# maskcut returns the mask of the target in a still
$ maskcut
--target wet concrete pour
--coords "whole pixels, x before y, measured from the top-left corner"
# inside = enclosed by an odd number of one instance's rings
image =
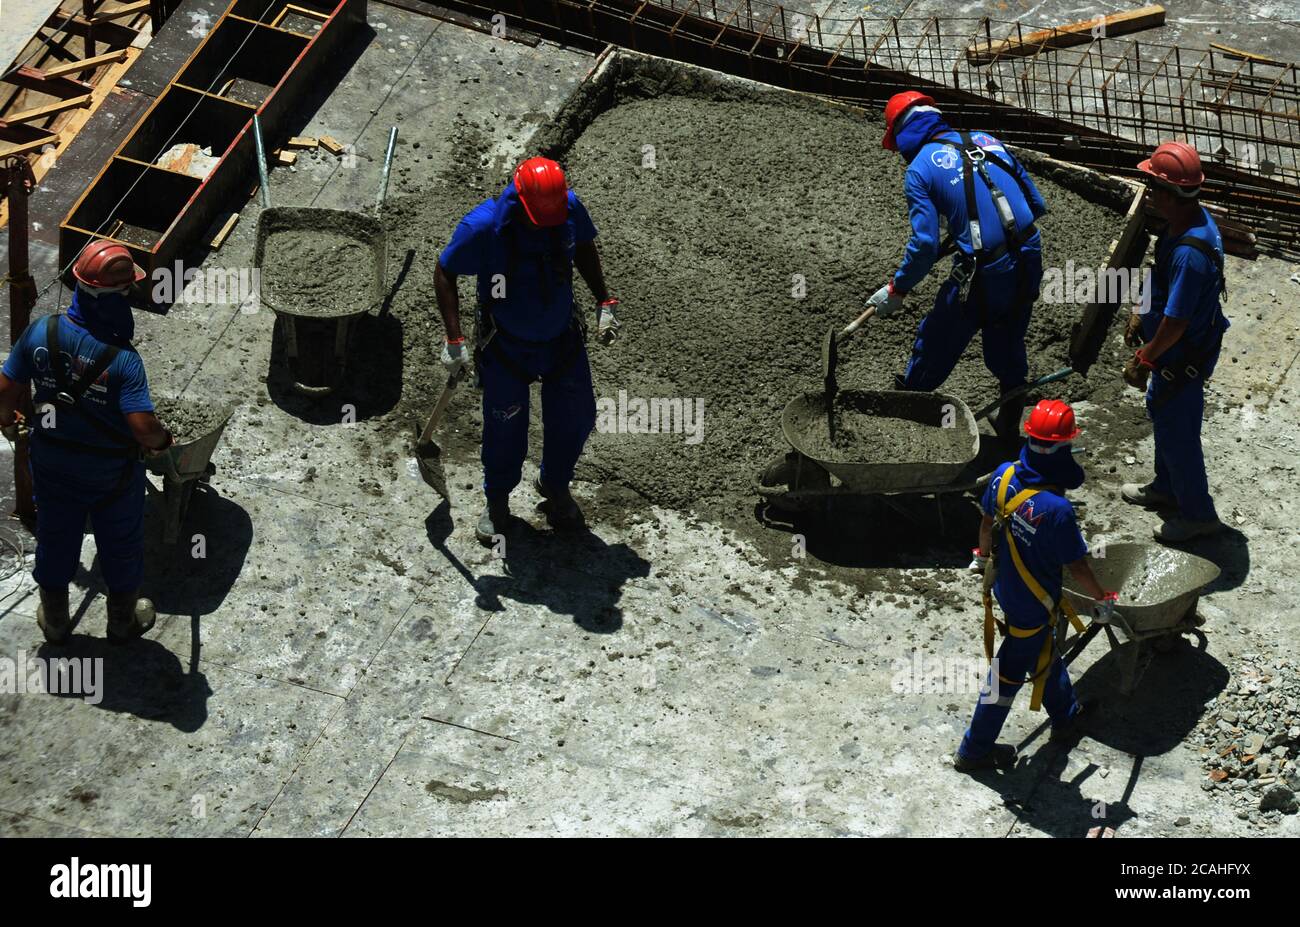
[[[1097,724],[1069,755],[1042,746],[1038,717],[1016,710],[1005,735],[1028,755],[1021,768],[987,781],[960,777],[945,765],[973,703],[979,651],[978,584],[960,568],[958,510],[945,507],[954,552],[937,559],[920,528],[913,548],[888,553],[889,569],[863,570],[849,542],[824,551],[832,562],[820,566],[787,534],[767,549],[715,521],[645,504],[617,484],[578,484],[593,532],[564,542],[541,529],[523,489],[517,507],[526,520],[501,561],[475,544],[474,394],[466,391],[446,437],[462,448],[449,468],[454,504],[439,504],[405,463],[410,421],[426,413],[441,378],[407,335],[432,321],[429,242],[411,266],[409,303],[394,302],[358,356],[366,377],[332,406],[298,404],[276,391],[271,313],[203,305],[178,306],[167,319],[141,318],[139,340],[154,387],[240,402],[215,461],[219,470],[186,527],[208,537],[208,559],[150,544],[149,580],[161,609],[159,627],[109,669],[132,681],[99,706],[46,696],[0,696],[0,827],[5,833],[344,834],[1082,834],[1101,800],[1124,835],[1296,833],[1296,815],[1253,821],[1224,815],[1204,798],[1200,749],[1182,743],[1244,654],[1294,651],[1298,503],[1282,488],[1294,485],[1297,312],[1267,293],[1287,285],[1285,264],[1232,262],[1235,334],[1250,363],[1221,365],[1208,424],[1212,481],[1231,533],[1193,548],[1226,568],[1203,605],[1209,649],[1189,644],[1157,662],[1132,700],[1111,695],[1113,658],[1095,649],[1074,665],[1076,679],[1108,697]],[[394,198],[418,196],[466,167],[450,139],[471,135],[485,143],[471,166],[497,179],[542,112],[554,112],[591,60],[543,45],[534,51],[383,8],[369,11],[378,39],[306,129],[356,142],[360,169],[345,174],[322,158],[273,172],[274,201],[363,208],[372,195],[388,124],[405,126]],[[1079,417],[1091,431],[1090,482],[1079,494],[1089,538],[1143,538],[1151,520],[1114,499],[1117,481],[1143,478],[1152,457],[1137,396],[1113,385],[1118,349],[1095,372]],[[39,650],[29,578],[9,580],[0,634],[3,653]],[[249,260],[257,207],[251,203],[218,260],[225,267]],[[94,598],[81,625],[77,654],[94,655],[103,630],[102,598]],[[493,192],[494,178],[459,194],[468,205]],[[632,221],[595,216],[609,234]],[[520,111],[502,115],[498,101],[514,94]],[[354,113],[374,109],[372,123],[357,130]],[[393,380],[392,344],[407,344]],[[879,578],[859,586],[840,581],[864,572]],[[871,524],[845,526],[865,542]],[[96,587],[83,576],[75,600]],[[816,346],[805,375],[815,381]]]

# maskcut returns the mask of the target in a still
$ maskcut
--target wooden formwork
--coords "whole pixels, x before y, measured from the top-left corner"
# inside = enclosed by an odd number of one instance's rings
[[[60,227],[59,264],[66,269],[90,238],[109,238],[125,245],[149,275],[182,259],[220,215],[242,203],[257,161],[251,120],[257,114],[269,151],[287,131],[289,113],[318,70],[365,19],[366,0],[232,0],[222,16],[69,210]],[[156,162],[177,143],[209,150],[216,161],[202,176]],[[139,301],[161,312],[167,308],[150,299],[147,282]]]

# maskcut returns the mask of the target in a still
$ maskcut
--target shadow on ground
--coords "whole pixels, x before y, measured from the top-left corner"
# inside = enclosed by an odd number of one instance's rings
[[[1046,720],[1018,745],[1022,759],[1010,771],[977,773],[974,778],[1000,794],[1005,806],[1016,814],[1019,821],[1039,831],[1057,837],[1083,837],[1092,826],[1116,828],[1137,815],[1128,805],[1147,757],[1168,753],[1185,740],[1202,718],[1205,704],[1228,684],[1228,670],[1206,651],[1204,636],[1194,642],[1184,638],[1168,653],[1157,654],[1131,695],[1119,692],[1119,659],[1112,650],[1100,659],[1075,682],[1081,698],[1092,701],[1090,716],[1076,736],[1062,741],[1047,741],[1049,729]],[[1107,775],[1128,775],[1120,801],[1104,804],[1088,794],[1088,782],[1102,771],[1096,763],[1088,763],[1067,780],[1068,756],[1082,736],[1128,756],[1129,770],[1113,769]],[[1025,710],[1024,695],[1018,701],[1018,710]],[[1038,742],[1036,751],[1026,754]]]
[[[570,615],[576,625],[592,633],[615,633],[623,626],[623,612],[619,605],[626,581],[648,576],[651,564],[625,543],[609,544],[588,529],[563,533],[540,530],[517,518],[504,535],[503,555],[505,574],[476,577],[449,549],[446,542],[453,528],[449,505],[444,501],[426,520],[426,529],[430,542],[477,591],[476,606],[487,611],[504,611],[503,598],[523,604],[543,606],[553,613]]]
[[[75,633],[66,645],[56,647],[43,643],[36,655],[45,660],[100,660],[97,701],[87,702],[94,707],[116,713],[128,713],[145,720],[163,722],[187,733],[197,731],[206,722],[208,715],[207,700],[213,694],[205,676],[192,665],[187,673],[177,656],[157,642],[146,638],[138,639],[122,646],[109,645],[104,639]],[[85,699],[84,691],[60,693],[54,697]]]

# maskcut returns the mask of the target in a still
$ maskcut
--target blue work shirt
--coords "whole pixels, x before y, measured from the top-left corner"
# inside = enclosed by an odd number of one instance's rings
[[[573,191],[568,192],[569,213],[566,222],[551,228],[534,228],[527,220],[512,182],[498,198],[483,202],[462,219],[438,260],[444,271],[456,275],[476,275],[479,306],[489,309],[502,329],[511,335],[532,341],[550,341],[564,333],[571,321],[575,304],[572,283],[573,261],[576,245],[594,240],[598,233],[584,205]],[[493,287],[504,284],[504,298],[497,298]]]
[[[134,349],[123,340],[110,338],[121,351],[96,382],[90,385],[77,401],[77,411],[66,410],[54,400],[59,387],[51,368],[46,334],[47,318],[41,318],[32,322],[16,342],[3,366],[3,372],[11,381],[35,384],[34,404],[54,403],[55,412],[52,419],[37,408],[33,421],[29,423],[33,436],[42,444],[42,456],[48,454],[51,459],[77,457],[75,450],[60,447],[52,442],[41,442],[41,435],[47,432],[55,438],[99,447],[118,448],[135,442],[124,415],[131,413],[154,411],[143,363]],[[107,348],[107,344],[65,315],[60,315],[58,337],[61,362],[69,383],[90,365]],[[116,444],[83,416],[91,416],[122,435],[124,441]],[[92,465],[102,468],[103,460],[96,460]]]
[[[1067,499],[1051,491],[1041,490],[1021,504],[1007,521],[1021,558],[1029,572],[1055,602],[1062,596],[1062,568],[1088,554],[1088,547],[1078,527],[1073,507]],[[1046,610],[1021,579],[1002,536],[994,539],[999,550],[994,593],[1010,624],[1017,627],[1036,628],[1047,620]],[[997,517],[997,499],[1003,473],[1011,462],[1005,462],[995,470],[982,498],[982,508],[986,515]],[[1006,499],[1010,500],[1023,489],[1034,487],[1027,481],[1032,472],[1017,461],[1017,471],[1011,477]]]
[[[905,175],[904,186],[912,231],[902,263],[892,280],[896,288],[905,293],[915,288],[929,272],[938,258],[941,241],[940,216],[944,217],[962,255],[973,254],[963,177],[964,160],[958,150],[938,140],[948,140],[960,146],[960,137],[956,131],[944,128],[922,146],[910,162]],[[988,160],[984,162],[990,178],[1006,196],[1021,231],[1047,212],[1046,204],[1027,172],[996,138],[986,132],[973,132],[971,137],[976,146],[994,155],[1013,169],[1014,176]],[[989,252],[1005,244],[1006,239],[991,193],[977,173],[974,186],[983,250]],[[1014,262],[1014,255],[1004,255],[986,266],[992,270]],[[1041,250],[1041,238],[1036,233],[1023,246]],[[1029,195],[1027,199],[1015,177],[1022,178]]]
[[[1174,242],[1188,235],[1206,242],[1223,258],[1223,244],[1217,225],[1202,206],[1197,221],[1176,237],[1163,232],[1157,239],[1155,250],[1155,265],[1145,292],[1150,294],[1150,302],[1141,318],[1144,340],[1149,342],[1155,335],[1164,316],[1188,320],[1188,326],[1182,338],[1157,359],[1160,366],[1174,365],[1185,355],[1189,345],[1195,354],[1211,345],[1218,331],[1225,331],[1230,325],[1221,308],[1221,277],[1214,261],[1197,247],[1187,244],[1175,247]],[[1216,350],[1201,374],[1208,378],[1219,355]]]

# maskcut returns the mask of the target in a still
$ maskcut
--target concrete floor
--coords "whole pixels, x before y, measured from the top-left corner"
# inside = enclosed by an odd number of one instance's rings
[[[1157,664],[1132,700],[1108,696],[1096,732],[1067,755],[1046,744],[1041,718],[1018,706],[1005,733],[1028,757],[1008,775],[975,781],[946,766],[974,702],[962,677],[945,693],[899,694],[896,675],[918,655],[956,662],[979,657],[979,583],[961,569],[918,570],[944,583],[944,602],[857,592],[824,580],[815,560],[794,558],[776,568],[727,531],[674,511],[646,509],[630,525],[593,524],[591,534],[565,543],[533,524],[499,561],[473,541],[477,493],[457,491],[454,506],[439,505],[412,467],[373,495],[357,491],[368,461],[357,448],[384,442],[375,421],[312,425],[287,413],[268,396],[272,314],[228,305],[179,305],[166,317],[140,316],[138,342],[156,392],[227,398],[239,406],[216,457],[218,472],[174,549],[158,545],[156,497],[151,503],[149,584],[162,616],[146,640],[112,653],[103,644],[103,599],[91,572],[78,579],[86,615],[70,655],[105,658],[103,702],[40,695],[0,695],[0,832],[9,835],[832,834],[1081,836],[1100,800],[1122,835],[1300,833],[1297,817],[1261,829],[1239,820],[1200,791],[1200,759],[1175,730],[1150,730],[1153,705],[1176,702],[1190,715],[1230,677],[1242,652],[1294,653],[1300,641],[1295,482],[1300,299],[1293,265],[1230,261],[1231,352],[1214,383],[1208,433],[1212,484],[1233,532],[1198,549],[1232,567],[1203,601],[1208,648],[1187,647]],[[555,110],[593,62],[588,54],[504,42],[375,3],[368,16],[376,34],[359,61],[303,130],[356,144],[354,168],[323,157],[272,172],[274,202],[362,207],[371,202],[388,125],[401,124],[398,164],[411,163],[415,142],[429,159],[395,178],[397,196],[454,156],[448,128],[458,117],[487,125],[503,162],[518,153],[530,128]],[[1089,459],[1089,471],[1108,474],[1083,487],[1089,537],[1144,538],[1151,522],[1115,500],[1115,482],[1145,476],[1151,440]],[[19,573],[0,585],[0,655],[42,652],[30,576]],[[250,263],[258,206],[249,202],[231,239],[208,264],[233,268]],[[1107,693],[1114,663],[1097,644],[1073,666],[1081,684]],[[462,463],[449,473],[453,488],[477,483],[476,467]],[[193,535],[204,535],[207,558],[191,558]],[[521,492],[515,510],[529,515],[530,493]]]

